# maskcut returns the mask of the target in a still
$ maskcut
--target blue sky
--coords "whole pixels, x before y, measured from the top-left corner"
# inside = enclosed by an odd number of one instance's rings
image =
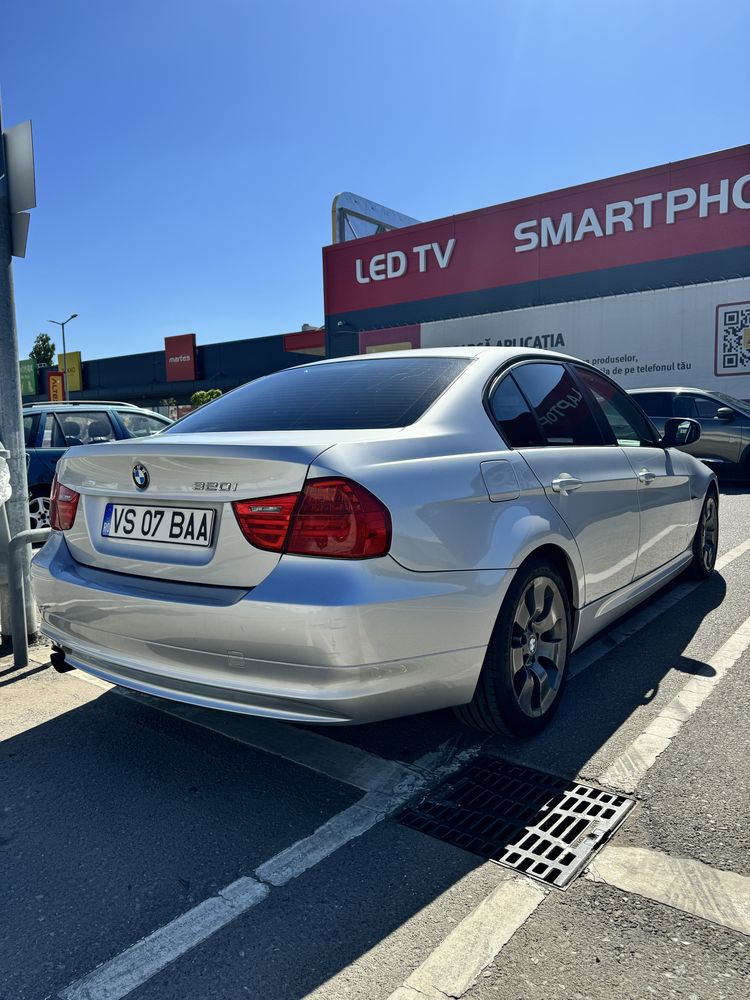
[[[283,332],[323,320],[321,246],[330,241],[330,205],[334,193],[350,190],[424,220],[750,141],[745,35],[748,10],[739,0],[594,0],[381,0],[376,4],[290,0],[132,0],[118,4],[87,0],[41,0],[5,5],[0,69],[5,127],[30,117],[34,122],[38,208],[33,211],[27,258],[14,264],[21,357],[27,355],[37,331],[58,332],[45,321],[80,313],[67,332],[67,347],[91,358],[162,348],[163,336],[195,331],[200,343]]]

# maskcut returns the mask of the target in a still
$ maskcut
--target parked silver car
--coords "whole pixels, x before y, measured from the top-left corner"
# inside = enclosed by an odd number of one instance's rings
[[[687,567],[706,577],[714,567],[718,535],[718,490],[708,467],[672,446],[699,434],[697,423],[668,421],[663,440],[629,396],[593,367],[551,352],[501,348],[457,348],[404,352],[326,361],[278,372],[248,384],[191,414],[157,437],[71,449],[60,463],[52,504],[53,534],[32,565],[36,594],[58,669],[74,666],[129,688],[204,706],[309,723],[365,722],[455,705],[463,721],[483,729],[530,736],[548,722],[560,703],[570,652]]]
[[[670,417],[689,417],[697,420],[701,427],[700,439],[688,445],[681,446],[685,451],[708,463],[718,472],[750,480],[750,405],[725,393],[685,387],[659,387],[629,391],[659,430]]]

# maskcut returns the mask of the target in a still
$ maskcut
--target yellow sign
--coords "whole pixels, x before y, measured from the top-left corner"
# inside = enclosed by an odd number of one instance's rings
[[[62,372],[49,372],[47,377],[48,379],[48,399],[53,402],[60,402],[64,401],[64,377]]]
[[[68,392],[82,390],[82,372],[81,351],[67,352],[66,359],[66,370]],[[63,372],[63,355],[58,354],[58,371]]]

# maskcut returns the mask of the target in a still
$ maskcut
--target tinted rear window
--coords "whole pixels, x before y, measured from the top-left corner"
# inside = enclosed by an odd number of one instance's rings
[[[414,357],[401,359],[377,359],[349,361],[288,369],[254,381],[190,414],[167,429],[165,433],[192,433],[201,432],[387,428],[407,426],[417,420],[469,363],[470,359]]]
[[[633,398],[649,416],[659,418],[667,418],[672,416],[672,398],[669,394],[653,392],[655,393],[641,393],[633,394]]]
[[[491,410],[509,444],[514,448],[540,446],[544,444],[536,421],[512,376],[508,374],[493,392],[491,399]]]
[[[33,446],[36,440],[37,431],[39,420],[39,414],[24,414],[23,419],[25,443],[27,447]]]
[[[596,421],[585,398],[567,370],[560,364],[534,362],[518,366],[513,372],[514,378],[535,411],[549,446],[596,446],[604,443]]]

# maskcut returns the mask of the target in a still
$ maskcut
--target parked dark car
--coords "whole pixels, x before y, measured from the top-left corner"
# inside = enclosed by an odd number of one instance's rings
[[[665,387],[663,388],[637,389],[629,391],[662,433],[666,419],[673,417],[687,417],[697,420],[701,426],[700,440],[680,448],[708,464],[720,473],[750,479],[750,404],[723,393],[693,388]]]
[[[111,403],[76,401],[64,403],[40,403],[24,405],[23,413],[28,473],[30,522],[32,528],[49,527],[49,500],[52,481],[58,461],[68,448],[85,444],[92,444],[153,435],[173,423],[169,418],[153,411],[122,403]]]

